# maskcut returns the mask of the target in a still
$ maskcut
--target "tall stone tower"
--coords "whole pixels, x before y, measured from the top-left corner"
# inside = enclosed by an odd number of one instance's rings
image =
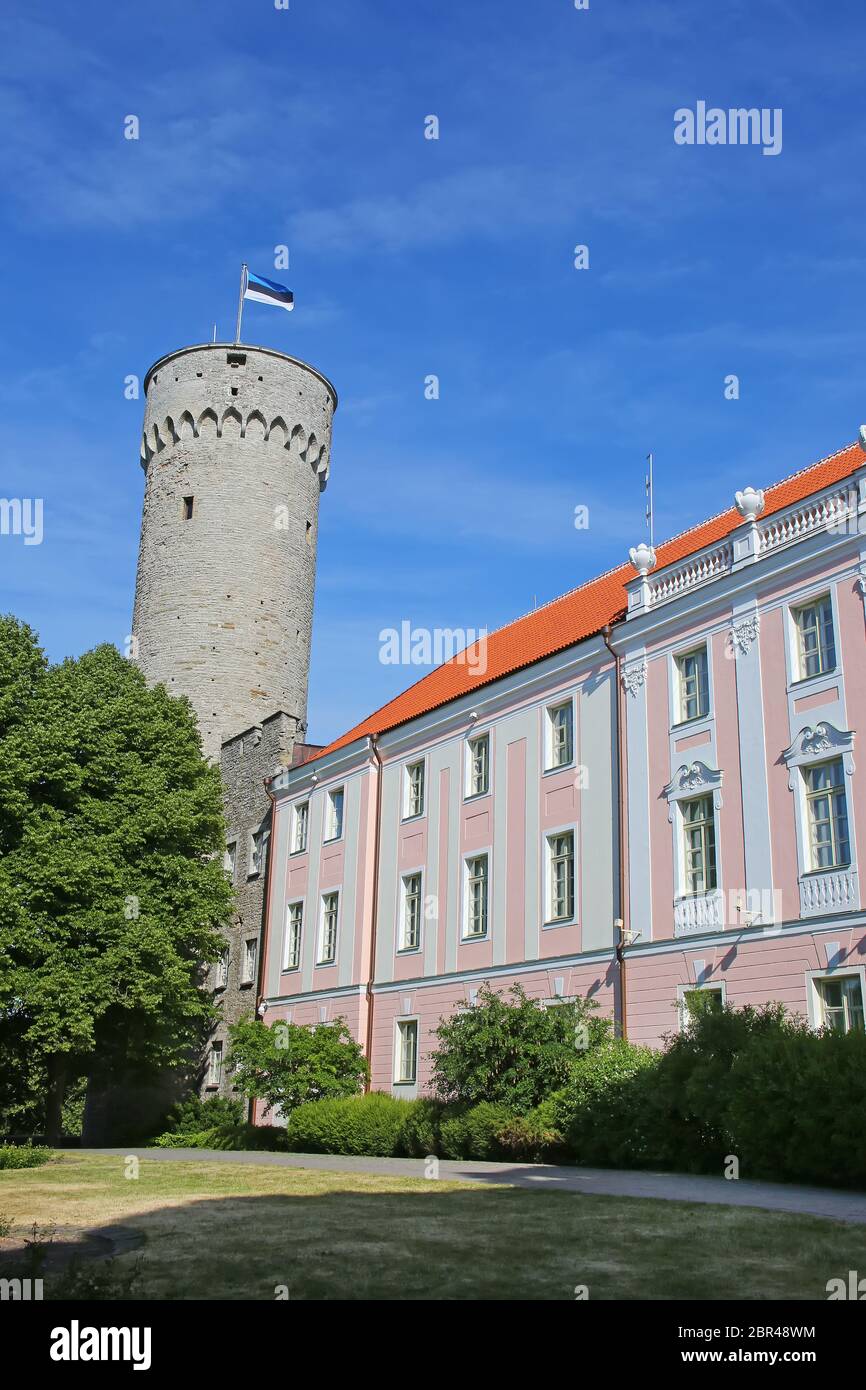
[[[231,1085],[222,1068],[230,1024],[256,1004],[271,806],[263,782],[280,765],[289,765],[305,738],[319,499],[328,478],[332,419],[338,398],[330,382],[311,366],[271,349],[215,344],[183,348],[156,361],[145,377],[146,405],[141,450],[145,487],[132,633],[133,652],[150,684],[162,682],[171,694],[188,696],[196,713],[206,755],[221,763],[227,833],[226,866],[235,887],[235,915],[224,927],[226,952],[207,982],[222,1007],[205,1056],[194,1062],[189,1079],[206,1095],[230,1093]]]
[[[214,344],[180,349],[155,362],[145,377],[146,406],[141,451],[146,478],[133,622],[134,653],[149,683],[163,682],[171,694],[187,694],[196,712],[206,754],[215,759],[223,742],[281,710],[305,730],[316,556],[319,497],[328,476],[332,416],[337,403],[334,388],[316,369],[274,350],[237,345]]]

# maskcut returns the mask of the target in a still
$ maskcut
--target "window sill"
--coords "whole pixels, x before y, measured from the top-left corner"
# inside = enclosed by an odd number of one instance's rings
[[[706,714],[699,715],[689,719],[679,720],[670,725],[670,734],[676,735],[686,730],[692,731],[698,729],[702,726],[710,726],[714,721],[714,716],[711,710]]]
[[[336,964],[336,959],[323,961],[318,961],[314,964],[316,969],[320,969],[333,968]]]
[[[489,798],[491,794],[489,786],[485,791],[464,794],[464,804],[477,802],[486,798]]]
[[[841,669],[837,666],[826,671],[810,676],[798,677],[788,682],[787,689],[788,693],[795,692],[799,695],[814,689],[816,693],[820,690],[823,682],[832,682],[841,679]]]
[[[326,838],[322,840],[323,845],[330,845],[340,843],[343,839],[343,834]]]
[[[301,849],[291,850],[288,857],[293,858],[300,857],[304,855],[308,852],[306,847]]]
[[[476,934],[465,936],[461,936],[460,940],[460,944],[472,944],[489,940],[489,933],[486,932],[482,934]]]
[[[395,954],[399,957],[417,955],[421,953],[420,943],[417,947],[397,948]]]
[[[572,927],[578,925],[576,917],[573,915],[566,918],[548,920],[542,923],[542,930],[547,930],[566,927]]]
[[[572,769],[576,766],[575,759],[573,758],[569,761],[557,766],[544,768],[542,772],[542,777],[546,777],[558,773],[564,772]]]
[[[406,824],[418,821],[425,818],[426,812],[422,810],[421,812],[414,813],[410,815],[405,815],[401,817],[401,824]]]

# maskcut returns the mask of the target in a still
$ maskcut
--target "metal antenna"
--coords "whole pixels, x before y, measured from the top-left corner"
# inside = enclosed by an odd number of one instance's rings
[[[654,523],[653,500],[653,455],[651,451],[647,456],[648,470],[645,481],[646,493],[646,523],[649,529],[650,547],[654,549]]]

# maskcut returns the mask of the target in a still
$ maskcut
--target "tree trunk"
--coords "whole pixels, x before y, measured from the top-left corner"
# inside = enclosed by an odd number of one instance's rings
[[[58,1144],[62,1141],[62,1110],[67,1082],[67,1071],[68,1059],[66,1054],[54,1054],[48,1058],[48,1084],[46,1100],[46,1117],[45,1124],[47,1143]]]

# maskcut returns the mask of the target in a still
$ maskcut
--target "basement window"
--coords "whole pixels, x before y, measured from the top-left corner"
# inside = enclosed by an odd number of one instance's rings
[[[187,496],[183,498],[182,507],[182,514],[184,522],[193,519],[194,501],[194,496]]]

